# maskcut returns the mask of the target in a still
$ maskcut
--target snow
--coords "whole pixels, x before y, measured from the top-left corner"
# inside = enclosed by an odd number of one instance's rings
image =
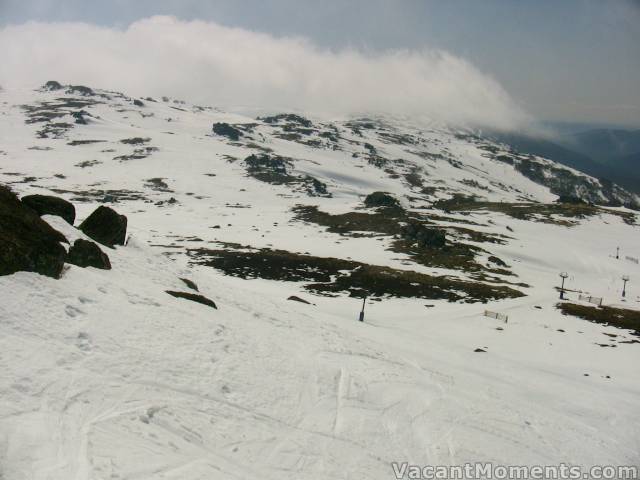
[[[0,279],[0,479],[210,479],[300,479],[393,478],[392,462],[432,465],[481,461],[505,464],[640,464],[640,347],[613,342],[605,333],[618,335],[617,340],[635,338],[628,332],[563,315],[555,309],[559,271],[568,270],[567,287],[605,298],[605,304],[640,309],[634,278],[640,278],[638,264],[612,258],[616,248],[638,258],[638,229],[609,214],[593,217],[571,227],[517,220],[495,213],[474,213],[464,218],[483,224],[479,230],[513,236],[507,244],[482,245],[511,265],[519,280],[528,284],[525,297],[486,304],[469,304],[413,299],[367,300],[364,324],[356,321],[362,300],[312,296],[297,283],[234,279],[208,267],[189,265],[182,247],[215,246],[216,241],[310,253],[466,278],[464,272],[407,265],[376,238],[344,238],[318,227],[291,221],[291,207],[310,203],[332,213],[352,211],[373,189],[394,192],[406,202],[407,186],[351,155],[359,146],[344,143],[345,151],[317,150],[270,136],[268,128],[260,125],[266,144],[278,154],[298,159],[296,169],[325,180],[334,198],[313,198],[246,177],[240,161],[252,151],[208,135],[213,121],[253,123],[249,117],[210,110],[180,112],[163,103],[145,102],[144,112],[155,116],[143,118],[129,104],[125,113],[111,102],[86,109],[100,118],[85,126],[76,126],[62,139],[35,139],[34,132],[43,125],[26,125],[19,105],[61,95],[53,92],[0,91],[1,182],[17,181],[14,171],[38,179],[11,185],[19,193],[46,193],[50,190],[131,189],[155,201],[176,197],[178,204],[160,207],[142,200],[121,201],[112,207],[129,217],[129,244],[107,251],[113,270],[81,269],[70,264],[59,281],[23,271]],[[439,179],[453,192],[460,179],[498,180],[541,202],[556,197],[504,165],[479,156],[480,151],[443,130],[425,131],[467,165],[463,171],[441,161],[432,166],[398,146],[363,138],[387,155],[421,163],[435,183]],[[146,136],[158,150],[145,159],[119,162],[112,158],[132,152],[120,139]],[[218,310],[167,295],[166,290],[188,291],[180,277],[195,280],[202,294],[216,301]],[[43,217],[71,241],[84,236],[57,217]],[[144,189],[146,179],[163,177],[173,192]],[[97,206],[97,201],[75,202],[80,222]],[[492,201],[517,201],[516,191],[484,193]],[[508,324],[482,315],[485,308],[510,315]],[[626,302],[620,296],[622,274],[631,275]],[[69,147],[68,140],[101,139],[107,142]],[[103,162],[87,169],[73,166],[88,159]],[[314,306],[285,300],[295,294]],[[595,343],[616,343],[616,348],[602,348]],[[53,150],[28,150],[36,144]],[[230,164],[224,154],[241,159]],[[230,208],[238,203],[252,208]]]

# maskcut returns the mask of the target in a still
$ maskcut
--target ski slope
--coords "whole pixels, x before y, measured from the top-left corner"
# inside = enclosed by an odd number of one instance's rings
[[[344,236],[292,219],[291,209],[299,204],[316,205],[326,212],[343,213],[361,208],[363,196],[377,190],[394,193],[404,206],[431,212],[433,202],[456,193],[475,194],[491,202],[553,201],[557,196],[504,164],[484,157],[480,148],[444,126],[416,126],[402,119],[388,119],[394,130],[420,136],[420,151],[450,154],[460,166],[409,153],[418,147],[386,142],[369,131],[353,136],[340,120],[313,119],[315,124],[334,125],[340,133],[339,149],[315,148],[275,136],[271,125],[260,124],[239,143],[211,134],[211,123],[252,124],[255,118],[171,101],[144,102],[144,107],[134,107],[127,96],[114,96],[88,108],[88,125],[74,125],[57,138],[36,138],[42,123],[25,123],[24,105],[61,98],[61,92],[0,91],[0,181],[19,193],[57,194],[74,202],[80,222],[110,195],[118,201],[110,205],[129,219],[128,245],[107,250],[113,269],[105,271],[69,265],[59,281],[24,271],[0,279],[0,479],[391,479],[393,461],[424,465],[455,465],[473,462],[519,465],[640,465],[640,348],[629,332],[563,315],[555,308],[560,271],[570,272],[566,287],[604,298],[607,305],[640,309],[636,278],[640,278],[638,264],[612,258],[618,245],[624,254],[639,256],[638,228],[609,213],[585,218],[573,227],[516,219],[492,211],[448,216],[485,233],[507,233],[508,242],[482,246],[508,263],[524,287],[524,297],[481,304],[399,298],[367,299],[365,323],[356,322],[362,300],[344,295],[327,297],[309,294],[300,283],[236,278],[190,261],[185,249],[234,243],[287,250],[468,279],[468,272],[420,265],[388,249],[388,236]],[[315,196],[248,177],[241,160],[257,150],[250,142],[295,160],[295,173],[324,181],[333,197]],[[429,184],[443,187],[430,199],[420,195],[403,181],[364,161],[365,141],[387,158],[402,158],[421,169]],[[186,290],[180,278],[192,279],[218,310],[167,295],[165,290]],[[121,139],[150,138],[144,145],[156,148],[143,159],[114,160],[134,150]],[[56,216],[43,217],[71,241],[86,236]],[[482,316],[486,309],[508,314],[508,323]],[[631,275],[626,300],[620,297],[622,274]],[[152,178],[161,178],[169,188],[153,188]],[[98,143],[68,145],[77,140],[102,140]],[[294,294],[313,304],[287,301]]]

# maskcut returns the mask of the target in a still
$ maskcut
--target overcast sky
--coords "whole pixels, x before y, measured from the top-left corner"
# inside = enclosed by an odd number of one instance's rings
[[[407,95],[416,95],[421,88],[432,87],[448,102],[454,102],[458,88],[465,102],[478,93],[488,100],[471,106],[475,108],[507,109],[505,95],[514,106],[508,122],[520,117],[519,107],[539,119],[620,124],[640,127],[640,0],[482,0],[243,0],[0,0],[0,24],[6,36],[8,26],[17,26],[29,21],[50,22],[84,22],[117,31],[126,31],[133,23],[155,15],[170,15],[184,21],[199,20],[226,27],[235,27],[241,32],[267,34],[246,42],[246,48],[255,49],[261,38],[275,41],[273,49],[263,51],[264,55],[290,54],[291,45],[276,42],[290,37],[302,37],[308,40],[297,54],[319,56],[307,68],[305,75],[328,68],[348,68],[349,59],[344,52],[356,50],[362,55],[353,62],[366,62],[356,73],[382,77],[386,68],[401,68],[405,61],[411,74],[370,84],[361,99],[365,102],[376,89],[408,83]],[[427,82],[413,82],[420,72],[433,70],[440,72]],[[172,33],[189,38],[187,30],[194,28],[192,23],[184,22]],[[211,42],[219,39],[214,35],[230,35],[230,30],[208,30]],[[432,98],[424,102],[424,108],[444,109]],[[445,61],[432,57],[435,50],[451,54]],[[445,92],[443,85],[449,79],[456,87]],[[472,79],[473,89],[464,91],[465,79]],[[401,50],[405,56],[399,61],[391,52]],[[295,82],[300,72],[284,72]],[[166,35],[166,30],[156,27],[154,35]],[[14,55],[29,55],[25,48],[15,51]],[[339,96],[343,90],[334,85],[332,92]],[[14,35],[27,34],[22,30],[9,30]],[[353,81],[353,76],[345,75],[344,81]]]

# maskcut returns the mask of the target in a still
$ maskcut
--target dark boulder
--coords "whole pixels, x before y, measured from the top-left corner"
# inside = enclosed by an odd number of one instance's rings
[[[60,276],[66,257],[66,252],[60,242],[68,243],[65,237],[40,218],[34,210],[26,206],[6,187],[0,185],[0,275],[6,275],[21,271],[29,271],[56,278]]]
[[[213,132],[218,135],[226,137],[234,141],[238,141],[239,137],[243,135],[239,129],[235,128],[227,123],[215,123],[212,128]]]
[[[74,243],[69,250],[66,262],[83,268],[90,267],[107,270],[111,269],[111,266],[109,258],[99,247],[96,243],[78,238]]]
[[[215,302],[203,296],[203,295],[185,292],[173,291],[168,290],[165,292],[174,297],[188,300],[208,306],[212,308],[217,309]]]
[[[140,107],[144,107],[144,103],[140,100],[138,99],[134,99],[133,102],[134,105]]]
[[[126,237],[127,219],[125,215],[120,215],[111,208],[104,206],[100,206],[88,217],[82,222],[78,228],[89,237],[103,245],[113,248],[114,245],[124,245]]]
[[[433,227],[428,227],[417,221],[411,221],[401,229],[401,236],[412,243],[416,243],[421,248],[441,248],[445,246],[446,242],[446,235],[444,231]]]
[[[366,197],[364,202],[365,206],[370,208],[377,207],[382,207],[401,208],[398,200],[388,193],[384,192],[377,191],[370,194]]]
[[[54,215],[62,217],[65,220],[72,226],[74,222],[76,213],[73,204],[59,197],[43,195],[29,195],[22,197],[21,202],[36,211],[40,216],[45,215]]]

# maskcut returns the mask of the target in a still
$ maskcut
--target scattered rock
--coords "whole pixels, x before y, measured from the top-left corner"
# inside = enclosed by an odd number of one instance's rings
[[[138,99],[134,99],[133,104],[136,106],[140,107],[144,107],[144,103],[140,100]]]
[[[62,217],[65,220],[72,226],[74,222],[76,213],[73,204],[59,197],[43,195],[29,195],[22,197],[21,202],[36,211],[40,216],[45,215],[54,215]]]
[[[34,272],[55,278],[59,277],[63,267],[66,256],[66,252],[60,242],[68,243],[65,237],[40,218],[34,210],[24,205],[11,190],[4,186],[0,185],[0,275],[7,275],[20,271]]]
[[[172,291],[168,290],[165,292],[174,297],[186,299],[198,303],[217,309],[216,303],[202,295],[185,292]]]
[[[82,239],[77,239],[69,250],[66,262],[83,268],[90,267],[101,269],[110,270],[111,266],[108,256],[100,249],[98,245],[93,242]]]
[[[294,301],[306,304],[311,304],[311,303],[297,296],[293,295],[287,298],[289,299],[286,300]]]
[[[89,237],[103,245],[113,248],[114,245],[124,245],[126,236],[127,222],[126,216],[119,214],[109,207],[104,206],[100,206],[88,217],[82,222],[78,228]]]
[[[196,283],[191,280],[184,278],[178,278],[183,282],[191,289],[197,291],[199,291],[198,287],[197,287]]]
[[[485,350],[481,348],[476,348],[474,351],[474,352],[479,353],[486,353],[486,350]]]

